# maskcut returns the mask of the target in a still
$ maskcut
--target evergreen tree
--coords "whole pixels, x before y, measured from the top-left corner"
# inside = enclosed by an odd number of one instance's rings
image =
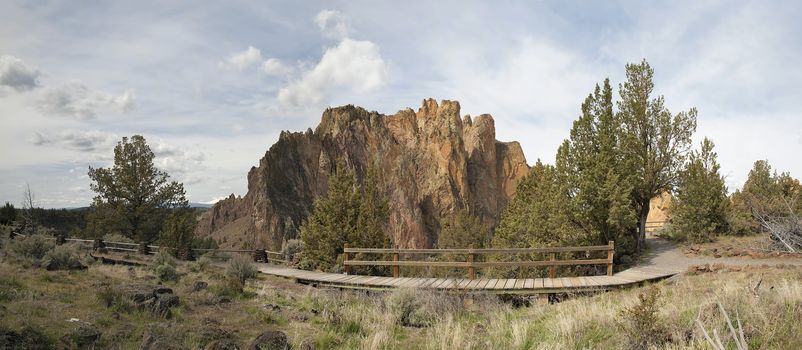
[[[604,244],[613,239],[625,251],[630,250],[633,244],[628,244],[630,233],[635,226],[635,214],[631,206],[630,195],[632,188],[622,155],[620,137],[620,122],[613,112],[612,89],[606,78],[602,88],[597,85],[593,93],[588,96],[582,105],[582,115],[574,123],[569,137],[558,150],[557,171],[565,175],[569,188],[568,194],[571,199],[575,222],[588,234],[586,244]]]
[[[463,209],[458,211],[454,216],[444,221],[438,237],[437,248],[484,248],[488,244],[490,229],[481,220],[478,216],[473,215],[467,210]]]
[[[789,214],[789,209],[798,214],[802,213],[802,193],[798,180],[792,177],[787,173],[777,174],[766,160],[758,160],[754,164],[742,189],[734,192],[730,197],[731,204],[729,214],[731,225],[731,233],[738,235],[744,235],[758,233],[762,230],[757,217],[761,216],[768,217],[781,217]]]
[[[194,257],[192,250],[195,237],[194,233],[196,224],[194,215],[190,209],[178,209],[171,212],[167,217],[162,228],[159,239],[160,246],[167,248],[169,253],[177,258],[184,260],[192,260]]]
[[[332,270],[337,266],[339,258],[343,252],[343,247],[346,242],[353,247],[381,248],[390,246],[391,242],[385,231],[389,215],[388,203],[381,196],[379,189],[378,176],[375,169],[370,168],[362,192],[358,186],[354,174],[347,170],[343,162],[338,162],[336,172],[329,177],[327,196],[316,198],[313,212],[299,230],[304,247],[302,258],[323,270]]]
[[[130,138],[123,137],[114,149],[114,165],[110,168],[89,168],[89,176],[92,181],[91,188],[96,194],[87,219],[91,228],[108,232],[119,232],[127,237],[144,242],[153,242],[163,224],[168,209],[188,207],[183,184],[169,180],[169,175],[155,167],[153,163],[154,155],[143,136],[135,135]],[[96,235],[106,232],[95,232]]]
[[[697,112],[695,108],[674,115],[665,107],[663,96],[652,98],[653,86],[653,70],[645,60],[638,64],[626,64],[626,80],[620,87],[620,95],[621,99],[618,103],[618,117],[621,123],[622,139],[622,149],[626,165],[626,169],[633,187],[631,199],[638,218],[638,230],[633,232],[637,252],[641,251],[645,238],[645,226],[649,211],[651,199],[673,189],[691,146],[691,138],[696,128],[696,120]]]
[[[0,210],[0,224],[5,225],[10,225],[15,221],[17,216],[17,212],[14,206],[10,202],[6,202],[4,206]]]
[[[728,230],[727,214],[729,202],[724,178],[719,173],[720,166],[717,162],[717,155],[713,150],[714,144],[705,137],[699,152],[692,152],[685,168],[681,171],[676,191],[675,200],[671,208],[671,221],[670,232],[677,238],[686,238],[693,242],[706,242],[713,241],[717,235],[724,233]]]

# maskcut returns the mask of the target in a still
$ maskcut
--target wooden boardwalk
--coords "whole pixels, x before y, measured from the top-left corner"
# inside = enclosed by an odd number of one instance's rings
[[[637,267],[618,272],[611,276],[592,276],[547,278],[509,279],[490,279],[438,278],[384,277],[341,274],[307,271],[269,264],[258,264],[258,270],[265,274],[292,279],[299,283],[317,286],[353,289],[374,290],[383,290],[397,288],[412,288],[462,292],[486,292],[498,294],[541,294],[609,290],[667,278],[682,272],[682,270],[651,267]]]

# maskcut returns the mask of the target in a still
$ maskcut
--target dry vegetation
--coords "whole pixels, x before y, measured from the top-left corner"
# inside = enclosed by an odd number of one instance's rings
[[[85,271],[46,271],[16,257],[4,244],[0,266],[0,329],[18,332],[25,329],[37,331],[54,346],[83,325],[91,325],[101,332],[95,348],[140,348],[147,334],[163,335],[173,348],[203,348],[222,338],[243,348],[259,334],[267,330],[282,330],[294,349],[314,348],[371,349],[562,349],[651,347],[666,348],[703,348],[708,346],[696,319],[711,333],[715,328],[727,347],[735,348],[717,302],[721,303],[732,319],[740,320],[749,349],[774,348],[802,348],[802,269],[768,269],[683,276],[648,287],[601,294],[589,297],[577,296],[556,304],[518,307],[488,295],[452,295],[406,290],[384,293],[369,293],[319,289],[298,285],[283,279],[260,276],[246,284],[244,292],[227,289],[225,269],[218,264],[206,263],[177,264],[178,280],[163,282],[181,298],[168,319],[133,307],[118,292],[125,286],[138,283],[156,284],[158,279],[152,269],[93,264]],[[208,282],[208,289],[194,291],[196,280]],[[637,333],[644,322],[650,324],[648,334]]]

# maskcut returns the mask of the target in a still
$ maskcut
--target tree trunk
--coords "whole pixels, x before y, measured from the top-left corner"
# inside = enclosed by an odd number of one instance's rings
[[[645,205],[641,205],[639,212],[638,228],[636,246],[636,250],[638,254],[640,254],[645,244],[646,223],[648,216],[650,208],[648,200]]]

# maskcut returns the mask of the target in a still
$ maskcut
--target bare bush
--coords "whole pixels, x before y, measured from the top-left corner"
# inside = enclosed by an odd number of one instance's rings
[[[793,209],[791,204],[785,199],[787,211],[787,215],[770,215],[758,210],[753,210],[753,214],[760,224],[771,236],[774,249],[795,252],[802,251],[802,219]]]

